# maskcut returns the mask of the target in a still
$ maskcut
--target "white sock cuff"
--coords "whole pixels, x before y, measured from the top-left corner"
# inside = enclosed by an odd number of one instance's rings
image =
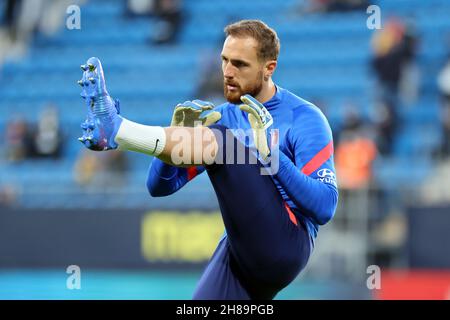
[[[115,142],[119,145],[119,150],[129,150],[154,156],[158,156],[164,149],[166,142],[166,135],[163,127],[142,125],[123,118],[123,120],[115,138]]]

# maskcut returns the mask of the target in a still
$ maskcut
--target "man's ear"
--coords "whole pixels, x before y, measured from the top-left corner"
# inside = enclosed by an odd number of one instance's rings
[[[275,60],[270,60],[265,63],[264,79],[267,81],[273,74],[275,70],[277,65],[277,61]]]

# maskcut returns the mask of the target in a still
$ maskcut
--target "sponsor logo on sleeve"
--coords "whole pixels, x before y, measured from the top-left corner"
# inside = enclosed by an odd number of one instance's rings
[[[335,173],[332,170],[326,168],[319,170],[317,173],[318,177],[317,179],[325,183],[331,184],[335,186],[337,186]]]

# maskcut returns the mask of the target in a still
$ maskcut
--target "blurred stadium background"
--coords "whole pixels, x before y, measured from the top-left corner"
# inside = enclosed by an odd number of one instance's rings
[[[174,105],[195,98],[209,99],[217,104],[223,102],[219,55],[223,39],[223,27],[229,22],[246,18],[261,19],[277,30],[281,41],[281,52],[275,78],[276,83],[317,104],[327,116],[334,131],[336,166],[340,188],[340,204],[334,220],[320,229],[315,250],[308,266],[298,279],[279,294],[276,299],[450,299],[450,293],[450,48],[450,2],[446,0],[378,0],[288,0],[280,1],[232,0],[143,0],[92,1],[1,0],[0,5],[0,225],[0,299],[189,299],[203,268],[222,232],[222,225],[214,193],[206,175],[200,175],[177,194],[163,198],[151,198],[146,191],[145,180],[151,159],[144,155],[117,152],[99,153],[86,152],[77,139],[86,112],[76,82],[82,75],[78,66],[94,55],[102,59],[110,94],[120,99],[124,117],[146,124],[169,125]],[[81,269],[81,290],[68,290],[66,267],[77,264]],[[380,7],[382,29],[368,29],[367,22],[373,12],[365,12],[371,3]],[[366,284],[374,269],[369,265],[381,268],[381,289],[369,289]],[[81,10],[80,29],[69,29],[76,13],[70,5],[78,5]]]

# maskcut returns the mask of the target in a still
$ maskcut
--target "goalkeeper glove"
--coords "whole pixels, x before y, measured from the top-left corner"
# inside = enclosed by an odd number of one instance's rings
[[[248,119],[252,129],[254,141],[254,144],[260,155],[265,162],[270,155],[271,151],[269,147],[269,136],[267,130],[273,123],[273,118],[263,104],[262,104],[250,95],[246,94],[247,95],[241,96],[241,100],[244,104],[239,106],[240,109],[248,114]]]
[[[221,118],[221,114],[217,111],[213,111],[214,106],[212,103],[200,100],[194,100],[192,101],[186,101],[182,104],[178,104],[175,108],[172,118],[171,126],[176,126],[193,127],[197,125],[207,126],[217,122]]]

